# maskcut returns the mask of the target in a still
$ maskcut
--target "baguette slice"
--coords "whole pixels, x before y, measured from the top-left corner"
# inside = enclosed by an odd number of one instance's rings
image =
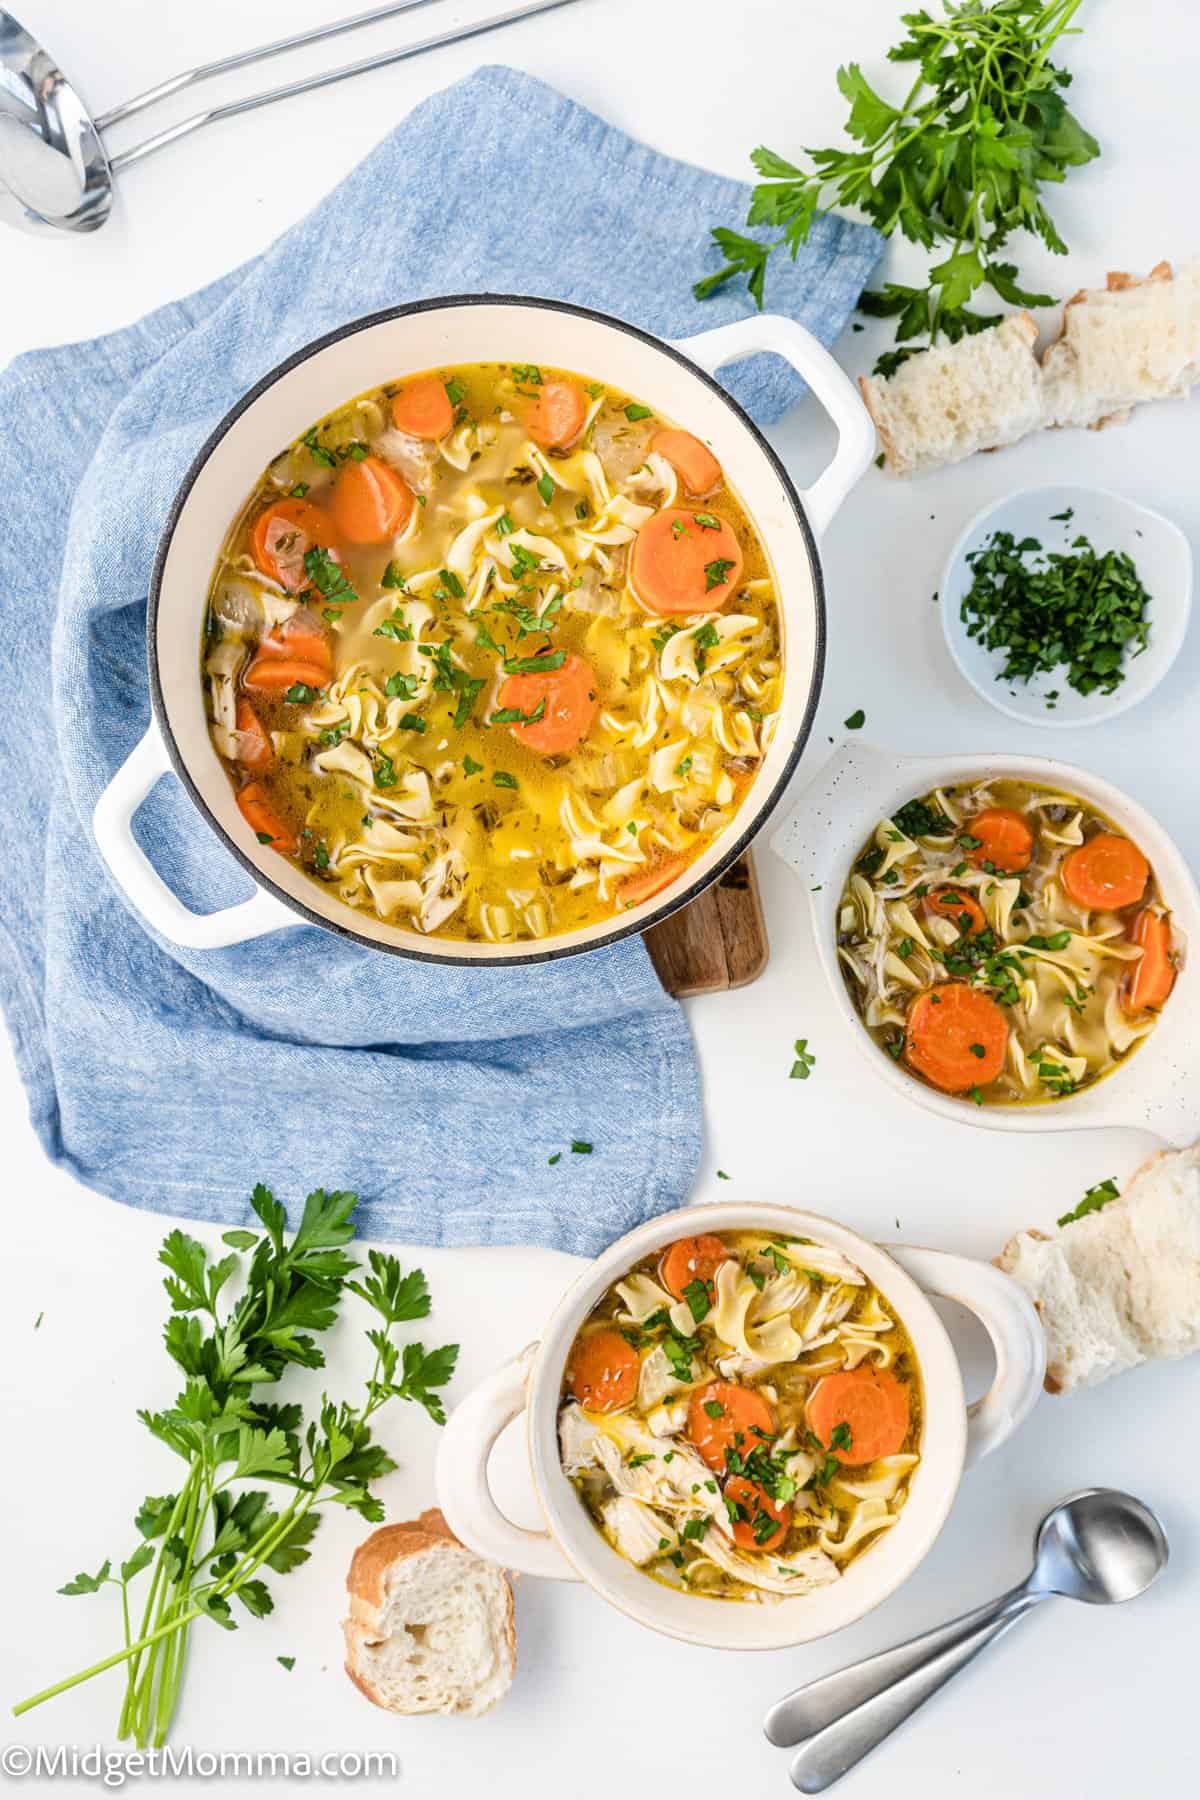
[[[1051,1234],[1023,1231],[1009,1240],[996,1263],[1026,1288],[1040,1315],[1047,1337],[1046,1390],[1056,1394],[1091,1385],[1150,1359],[1179,1357],[1200,1348],[1200,1144],[1185,1150],[1159,1152],[1136,1172],[1122,1197]]]
[[[1163,261],[1142,281],[1122,272],[1110,272],[1104,289],[1080,290],[1064,307],[1061,335],[1043,354],[1042,367],[1046,425],[1097,428],[1123,420],[1134,405],[1147,400],[1182,396],[1200,377],[1200,264],[1172,274],[1171,263]]]
[[[356,1550],[348,1573],[349,1615],[344,1622],[347,1673],[368,1699],[384,1709],[403,1714],[440,1713],[475,1717],[487,1711],[509,1690],[516,1670],[512,1587],[503,1571],[466,1548],[450,1531],[439,1509],[430,1509],[416,1521],[380,1527]]]
[[[904,475],[964,460],[975,452],[1013,443],[1043,423],[1041,374],[1034,350],[1039,331],[1028,312],[1019,312],[990,329],[950,345],[937,345],[905,361],[891,378],[860,377],[860,389],[876,426],[888,466],[896,473]]]

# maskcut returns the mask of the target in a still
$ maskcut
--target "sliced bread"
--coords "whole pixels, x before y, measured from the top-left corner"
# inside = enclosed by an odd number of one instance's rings
[[[937,345],[905,361],[891,378],[860,378],[862,395],[875,423],[888,465],[899,475],[962,461],[977,451],[1013,443],[1043,423],[1041,376],[1034,349],[1039,332],[1030,314],[1021,311],[993,328],[950,345]]]
[[[1081,290],[1065,305],[1060,338],[1048,347],[1042,359],[1046,425],[1097,427],[1122,420],[1133,406],[1147,400],[1182,396],[1200,377],[1200,264],[1173,274],[1170,262],[1160,262],[1143,281],[1122,272],[1110,272],[1104,289]]]
[[[378,1528],[354,1553],[347,1580],[351,1606],[344,1626],[347,1673],[363,1693],[379,1707],[402,1714],[438,1713],[477,1716],[487,1711],[509,1690],[516,1670],[512,1588],[504,1572],[460,1544],[437,1509],[430,1509],[417,1520]]]
[[[1048,1336],[1046,1389],[1054,1394],[1089,1386],[1150,1359],[1179,1357],[1200,1348],[1200,1147],[1158,1153],[1137,1171],[1121,1197],[1050,1234],[1026,1230],[1011,1238],[996,1262],[1028,1290]]]

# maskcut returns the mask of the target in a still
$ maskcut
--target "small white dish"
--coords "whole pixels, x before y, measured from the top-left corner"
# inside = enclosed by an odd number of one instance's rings
[[[1118,494],[1095,488],[1064,485],[1023,490],[981,511],[966,527],[947,559],[939,590],[942,625],[950,653],[961,674],[983,699],[1012,718],[1046,728],[1074,728],[1099,723],[1128,710],[1147,696],[1166,675],[1184,642],[1191,610],[1193,567],[1191,548],[1186,535],[1168,518]],[[1017,542],[1033,537],[1049,552],[1068,552],[1075,537],[1086,535],[1099,554],[1111,549],[1128,552],[1151,599],[1149,640],[1145,650],[1123,662],[1124,680],[1112,694],[1081,695],[1068,685],[1065,665],[1025,682],[1000,679],[1007,653],[982,647],[961,617],[962,602],[974,578],[966,557],[997,532],[1011,532]],[[1046,697],[1056,691],[1054,708],[1047,708]],[[1067,521],[1053,516],[1069,511]]]

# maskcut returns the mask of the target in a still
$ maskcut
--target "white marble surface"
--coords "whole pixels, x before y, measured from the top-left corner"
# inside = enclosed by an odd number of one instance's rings
[[[1081,1484],[1126,1484],[1160,1508],[1174,1543],[1173,1566],[1157,1590],[1124,1612],[1085,1615],[1065,1602],[1030,1621],[842,1787],[845,1795],[1108,1800],[1180,1785],[1194,1735],[1191,1643],[1200,1591],[1194,1367],[1144,1369],[1105,1392],[1040,1407],[1016,1440],[967,1478],[942,1540],[906,1588],[837,1642],[770,1656],[727,1657],[654,1639],[575,1586],[519,1585],[520,1676],[508,1701],[483,1723],[395,1720],[369,1707],[339,1672],[342,1573],[361,1526],[331,1519],[305,1572],[276,1582],[278,1613],[229,1637],[198,1633],[176,1740],[200,1749],[393,1750],[412,1795],[601,1798],[628,1791],[785,1794],[787,1761],[757,1731],[762,1708],[787,1687],[979,1601],[1023,1574],[1035,1522],[1046,1505]],[[834,8],[769,0],[586,0],[576,9],[208,132],[127,173],[111,223],[93,240],[0,239],[0,356],[117,327],[252,256],[358,159],[413,101],[491,57],[525,65],[657,146],[739,175],[756,141],[787,152],[835,133],[842,114],[833,72],[851,57],[882,78],[899,8],[890,0]],[[4,1704],[110,1649],[118,1624],[105,1600],[61,1600],[52,1591],[75,1570],[128,1551],[134,1506],[173,1478],[133,1411],[168,1400],[173,1384],[156,1340],[163,1304],[154,1257],[164,1223],[89,1194],[43,1160],[7,1053],[0,1078],[8,1189],[0,1347],[5,1449],[0,1519],[9,1553],[0,1681]],[[690,1007],[704,1066],[708,1144],[697,1197],[797,1198],[877,1234],[990,1255],[1014,1227],[1050,1221],[1097,1179],[1128,1175],[1149,1143],[1122,1132],[1002,1139],[934,1120],[871,1083],[820,981],[799,886],[763,852],[760,865],[772,942],[771,968],[757,987]],[[1097,731],[1042,733],[1001,718],[953,674],[930,601],[945,553],[972,512],[1016,486],[1067,479],[1110,485],[1163,509],[1197,539],[1196,412],[1170,405],[1099,436],[1050,437],[907,487],[870,475],[834,524],[825,548],[830,605],[830,666],[815,746],[861,705],[870,737],[916,750],[1042,750],[1095,767],[1154,808],[1194,861],[1200,845],[1195,783],[1197,640],[1148,704]],[[1186,0],[1086,0],[1087,35],[1071,52],[1078,112],[1103,138],[1104,159],[1071,179],[1054,208],[1073,253],[1065,264],[1020,246],[1030,280],[1064,294],[1106,270],[1194,254],[1195,71],[1200,25]],[[99,110],[188,64],[323,18],[336,0],[267,0],[169,10],[150,1],[20,0],[22,18],[41,30]],[[456,1394],[528,1338],[574,1268],[567,1257],[516,1250],[422,1254],[436,1295],[436,1332],[464,1344]],[[0,1743],[89,1746],[110,1741],[119,1684],[112,1675],[0,1730]],[[430,1504],[433,1429],[405,1416],[388,1432],[401,1467],[382,1487],[391,1518]],[[773,436],[799,478],[808,477],[830,447],[820,418],[805,404]],[[501,1492],[528,1519],[515,1444],[498,1455]],[[791,1040],[802,1034],[817,1054],[812,1081],[788,1082]],[[855,373],[871,361],[872,334],[846,335],[839,352]],[[346,56],[402,39],[404,23],[374,31]],[[334,1359],[334,1390],[358,1364],[351,1344]],[[447,16],[484,16],[486,0],[463,0]],[[919,262],[898,249],[888,267],[901,278]]]

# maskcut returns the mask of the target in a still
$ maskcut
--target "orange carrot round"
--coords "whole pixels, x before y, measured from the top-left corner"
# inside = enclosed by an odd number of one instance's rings
[[[1063,885],[1070,898],[1085,910],[1117,910],[1141,902],[1150,874],[1149,863],[1138,847],[1129,839],[1113,833],[1102,832],[1089,839],[1065,858],[1061,872]]]
[[[415,504],[413,492],[399,474],[386,463],[371,455],[360,461],[346,461],[334,484],[331,507],[333,519],[342,537],[354,545],[380,544],[392,538],[407,525]]]
[[[545,448],[567,448],[582,430],[587,410],[586,396],[578,385],[568,380],[552,379],[541,387],[527,417],[527,429],[536,442]]]
[[[1013,808],[997,807],[985,809],[966,821],[961,834],[978,839],[980,844],[967,850],[968,859],[976,866],[989,864],[998,871],[1008,874],[1022,872],[1030,866],[1034,841],[1033,831],[1024,815]]]
[[[274,752],[271,739],[250,700],[243,696],[238,699],[236,709],[236,729],[238,736],[238,751],[237,760],[243,767],[254,770],[264,770],[274,762]]]
[[[861,1465],[900,1451],[907,1436],[911,1417],[908,1389],[891,1370],[862,1366],[823,1377],[812,1391],[806,1405],[807,1424],[828,1454],[844,1465]]]
[[[295,592],[305,585],[307,579],[304,563],[305,553],[314,546],[331,549],[337,541],[333,522],[327,513],[304,499],[289,497],[272,503],[258,516],[251,533],[251,551],[258,568],[270,579],[276,581],[287,590]]]
[[[757,1448],[768,1447],[776,1432],[774,1415],[769,1404],[757,1390],[724,1381],[716,1381],[694,1392],[689,1405],[687,1434],[702,1459],[714,1470],[724,1471],[727,1466],[727,1451],[745,1459]]]
[[[732,1520],[732,1535],[735,1544],[747,1550],[765,1553],[775,1550],[784,1541],[791,1523],[792,1509],[790,1505],[773,1500],[761,1485],[745,1477],[735,1475],[726,1484],[722,1493],[727,1506],[737,1508],[738,1516]],[[775,1521],[775,1530],[768,1529],[767,1521]]]
[[[1122,1005],[1128,1012],[1157,1011],[1164,1005],[1173,988],[1176,971],[1171,959],[1172,935],[1168,916],[1145,908],[1136,918],[1129,934],[1133,941],[1141,947],[1142,955],[1126,976],[1122,986]]]
[[[329,636],[319,621],[307,608],[301,608],[280,626],[259,641],[257,656],[264,659],[281,659],[308,663],[323,671],[323,680],[327,680],[332,673],[333,659]]]
[[[406,384],[394,398],[392,405],[393,423],[398,430],[418,439],[436,441],[448,434],[454,422],[454,409],[444,383],[436,377],[428,377]]]
[[[978,901],[965,890],[949,885],[942,885],[930,891],[922,903],[926,911],[948,919],[957,926],[963,935],[977,935],[987,928],[986,916]]]
[[[254,780],[242,787],[236,795],[237,804],[243,816],[261,841],[282,854],[293,855],[298,851],[297,839],[282,823],[271,805],[265,786],[260,781]]]
[[[693,858],[689,853],[682,852],[664,856],[647,868],[623,877],[617,884],[616,891],[622,908],[629,909],[652,897],[672,883],[689,865]]]
[[[697,497],[710,494],[722,481],[722,468],[716,457],[697,437],[686,431],[672,428],[659,431],[650,442],[649,449],[661,455],[672,465],[688,494]]]
[[[566,1371],[567,1382],[573,1397],[588,1411],[611,1412],[630,1403],[636,1393],[640,1365],[638,1353],[615,1329],[602,1329],[576,1339],[569,1356]]]
[[[631,581],[643,605],[660,614],[712,613],[721,609],[736,589],[742,576],[743,555],[734,532],[726,521],[719,520],[715,529],[697,524],[697,513],[674,507],[657,512],[640,528],[634,546],[631,567]]]
[[[677,1301],[684,1298],[685,1290],[689,1283],[698,1280],[710,1287],[721,1264],[729,1259],[730,1252],[720,1238],[710,1233],[677,1240],[662,1253],[659,1264],[659,1279]]]
[[[567,654],[559,668],[510,675],[499,690],[499,708],[519,710],[529,718],[541,708],[540,716],[530,722],[511,724],[513,736],[541,755],[555,755],[571,749],[588,734],[600,704],[596,676],[588,663],[574,654]]]
[[[987,1085],[998,1077],[1004,1065],[1009,1029],[1000,1006],[986,994],[963,983],[943,983],[920,994],[908,1012],[904,1053],[910,1066],[937,1088],[952,1094]]]
[[[251,663],[243,679],[243,686],[254,691],[266,693],[284,693],[296,683],[319,690],[329,677],[322,665],[290,658],[280,658],[273,655],[260,653]]]

